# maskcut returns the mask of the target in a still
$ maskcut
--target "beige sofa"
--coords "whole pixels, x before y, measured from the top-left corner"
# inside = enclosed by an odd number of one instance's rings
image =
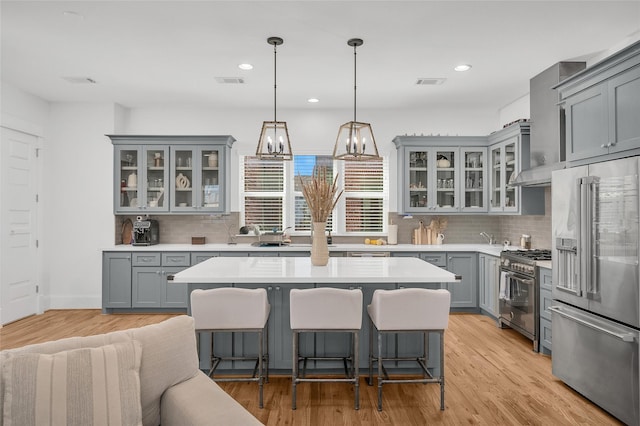
[[[188,316],[179,316],[154,325],[87,337],[74,337],[0,352],[0,365],[2,369],[0,376],[0,424],[11,425],[45,424],[164,425],[261,425],[259,421],[208,377],[198,369],[198,364],[193,319]]]

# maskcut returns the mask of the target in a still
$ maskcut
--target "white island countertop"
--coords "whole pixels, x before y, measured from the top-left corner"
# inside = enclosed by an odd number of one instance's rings
[[[133,251],[137,252],[154,251],[179,251],[202,252],[206,251],[217,252],[291,252],[310,251],[311,244],[294,244],[281,246],[257,247],[247,243],[230,244],[222,243],[210,243],[201,245],[183,244],[161,244],[148,246],[118,245],[103,248],[103,251]],[[392,253],[411,252],[477,252],[495,256],[499,256],[503,249],[503,245],[475,244],[458,244],[424,245],[403,244],[393,245],[370,245],[351,243],[339,243],[328,246],[330,252],[388,252]],[[513,246],[509,249],[520,249],[520,247]]]
[[[401,257],[356,258],[352,257],[330,257],[327,266],[313,266],[309,257],[213,257],[173,275],[173,283],[197,284],[208,283],[239,283],[243,284],[270,283],[332,283],[355,284],[378,283],[432,283],[461,281],[454,274],[417,258]]]

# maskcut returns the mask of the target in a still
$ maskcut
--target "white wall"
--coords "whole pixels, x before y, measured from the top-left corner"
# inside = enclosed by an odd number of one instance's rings
[[[116,132],[116,122],[122,118],[118,106],[111,104],[65,104],[53,103],[51,107],[47,136],[46,159],[44,170],[44,196],[47,207],[45,214],[45,249],[48,255],[45,264],[51,308],[96,308],[101,306],[101,248],[112,246],[115,233],[113,215],[113,150],[111,142],[105,135]]]
[[[112,246],[115,233],[112,202],[113,180],[113,148],[106,134],[230,134],[237,139],[233,157],[237,163],[239,155],[254,153],[263,120],[272,120],[273,110],[221,110],[194,107],[162,106],[128,109],[112,104],[49,104],[3,83],[3,116],[6,109],[25,119],[38,122],[44,129],[42,184],[42,202],[43,232],[40,245],[44,256],[41,289],[48,298],[44,309],[84,308],[101,308],[101,248]],[[396,158],[392,138],[400,134],[485,135],[495,130],[498,111],[456,110],[358,110],[358,120],[372,123],[380,153],[390,155],[391,188],[395,188]],[[347,109],[342,111],[308,108],[302,110],[278,111],[278,118],[287,121],[295,153],[331,153],[339,125],[352,120],[352,111]],[[238,167],[233,167],[231,210],[238,211]],[[390,208],[396,209],[395,192],[391,191]]]
[[[238,156],[254,154],[263,120],[272,120],[273,110],[228,110],[185,108],[164,105],[163,107],[138,108],[129,110],[125,133],[132,134],[230,134],[238,140],[233,146],[232,164],[238,164]],[[497,129],[495,126],[497,111],[458,110],[452,111],[435,109],[431,110],[358,110],[357,120],[371,123],[379,152],[390,156],[390,188],[396,188],[396,150],[392,140],[395,136],[407,134],[426,135],[432,134],[451,135],[487,135]],[[278,119],[287,122],[294,154],[315,153],[332,153],[339,126],[353,119],[353,110],[328,110],[308,108],[299,110],[278,110]],[[233,166],[232,171],[231,194],[231,211],[239,211],[238,167]],[[396,211],[396,191],[391,191],[390,210]]]

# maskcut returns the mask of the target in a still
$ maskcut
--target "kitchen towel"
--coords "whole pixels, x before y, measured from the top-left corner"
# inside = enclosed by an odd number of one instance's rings
[[[510,298],[509,279],[507,275],[507,272],[502,272],[500,273],[499,294],[499,298],[502,299],[508,299]]]

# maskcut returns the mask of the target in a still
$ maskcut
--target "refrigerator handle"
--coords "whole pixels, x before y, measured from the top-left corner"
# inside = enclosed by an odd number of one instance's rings
[[[587,297],[593,299],[599,294],[599,287],[597,269],[597,263],[595,258],[597,237],[594,222],[596,219],[596,213],[597,191],[600,179],[595,176],[583,177],[583,182],[588,198],[584,206],[584,210],[586,217],[586,222],[583,222],[582,229],[585,237],[583,246],[585,250],[584,254],[580,261],[584,263],[584,288],[587,294]]]
[[[585,326],[607,334],[617,338],[625,342],[635,342],[635,337],[633,333],[618,333],[616,332],[597,325],[593,323],[577,317],[571,315],[563,311],[560,306],[552,306],[547,309],[561,316]]]
[[[579,283],[581,292],[592,293],[593,283],[592,269],[593,253],[593,244],[595,240],[593,233],[593,218],[595,198],[594,196],[597,179],[597,177],[588,176],[581,179],[580,196],[580,240],[578,246],[578,257],[580,264],[580,270]]]

